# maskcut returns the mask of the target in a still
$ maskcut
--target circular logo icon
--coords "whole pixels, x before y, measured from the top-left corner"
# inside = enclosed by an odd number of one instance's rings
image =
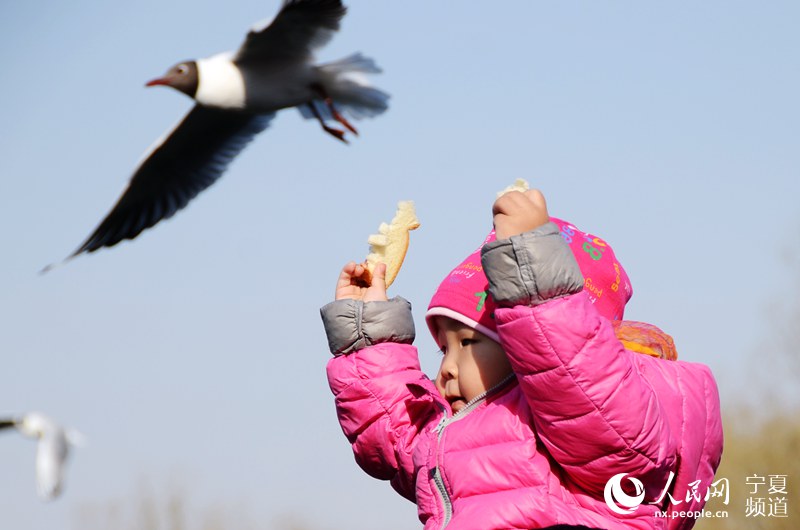
[[[604,490],[604,498],[607,505],[612,511],[618,514],[624,515],[632,513],[643,501],[644,497],[644,488],[641,481],[633,477],[627,479],[633,486],[636,492],[635,496],[631,496],[625,493],[622,488],[622,480],[626,477],[627,473],[620,473],[612,477],[607,483]]]

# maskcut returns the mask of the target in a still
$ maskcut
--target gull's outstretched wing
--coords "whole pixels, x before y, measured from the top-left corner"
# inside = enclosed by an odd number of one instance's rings
[[[153,148],[136,170],[127,188],[114,207],[96,229],[70,257],[86,252],[92,252],[104,247],[110,247],[126,239],[133,239],[144,230],[171,216],[187,205],[189,201],[220,178],[230,163],[256,135],[268,127],[274,113],[256,115],[195,105],[178,126]]]
[[[339,0],[287,0],[271,23],[265,27],[251,30],[236,55],[235,62],[242,63],[254,63],[261,62],[268,63],[273,61],[286,60],[302,62],[310,57],[313,50],[322,46],[328,42],[339,28],[340,22],[347,10]]]

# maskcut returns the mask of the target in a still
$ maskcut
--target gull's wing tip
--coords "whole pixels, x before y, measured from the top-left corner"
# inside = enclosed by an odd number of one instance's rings
[[[73,259],[83,252],[83,250],[79,249],[68,256],[59,262],[54,262],[47,265],[43,267],[38,271],[38,275],[42,276],[46,274],[55,269],[61,268]]]

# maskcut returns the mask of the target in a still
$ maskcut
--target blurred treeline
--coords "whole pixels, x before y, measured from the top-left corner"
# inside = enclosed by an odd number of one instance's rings
[[[201,505],[184,487],[173,484],[165,486],[166,490],[160,491],[143,479],[139,483],[136,493],[129,498],[86,503],[74,514],[72,527],[76,530],[312,530],[313,526],[304,521],[300,515],[288,514],[276,517],[270,521],[261,521],[252,512],[251,508],[242,503],[218,502]]]
[[[702,530],[779,529],[800,529],[800,398],[800,353],[800,296],[800,253],[792,248],[784,257],[787,272],[785,290],[777,295],[765,312],[769,333],[758,345],[754,346],[747,367],[748,379],[739,396],[723,402],[725,437],[723,459],[716,477],[727,477],[730,483],[730,500],[726,508],[718,499],[711,499],[707,505],[710,510],[728,510],[728,518],[701,520],[695,527]],[[759,498],[763,499],[765,512],[780,506],[780,499],[785,498],[786,517],[755,516],[748,515],[748,503],[751,514]],[[769,475],[786,475],[786,494],[771,494],[767,491],[770,480]],[[748,477],[763,476],[767,485],[758,488],[748,484]],[[755,483],[757,479],[751,478],[749,482]]]
[[[698,521],[696,528],[704,530],[785,529],[800,529],[800,462],[797,457],[800,446],[800,424],[797,411],[781,410],[764,418],[762,414],[744,410],[726,413],[725,444],[723,459],[716,478],[728,478],[730,496],[728,506],[724,505],[719,498],[711,498],[705,508],[711,511],[726,510],[729,516],[722,518],[708,518]],[[785,494],[769,494],[770,475],[785,475]],[[786,508],[785,517],[754,515],[760,499],[763,499],[763,514]],[[764,478],[764,486],[753,486],[758,480],[756,475]]]

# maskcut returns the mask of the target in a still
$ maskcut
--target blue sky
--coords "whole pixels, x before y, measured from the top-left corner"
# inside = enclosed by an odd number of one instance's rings
[[[288,517],[322,529],[414,528],[415,507],[358,470],[337,424],[324,370],[328,355],[317,309],[330,300],[340,265],[367,254],[366,237],[393,214],[398,200],[415,200],[422,227],[414,233],[404,269],[390,290],[413,301],[422,365],[432,374],[438,360],[422,318],[431,293],[444,275],[481,241],[491,222],[491,205],[495,192],[522,176],[544,191],[552,213],[608,240],[632,278],[635,293],[625,316],[654,323],[673,335],[682,358],[712,366],[727,404],[746,394],[757,376],[789,385],[763,363],[754,365],[772,329],[766,308],[797,297],[782,290],[796,280],[780,257],[799,241],[800,71],[796,25],[800,10],[795,2],[503,2],[351,2],[341,32],[319,57],[327,61],[361,50],[386,70],[372,80],[393,95],[387,114],[358,124],[362,136],[344,147],[292,110],[283,111],[216,184],[173,218],[129,243],[76,260],[42,277],[36,271],[74,250],[114,204],[142,153],[192,105],[184,95],[143,85],[177,61],[237,48],[249,26],[275,14],[280,2],[226,2],[148,0],[126,4],[77,0],[68,4],[33,0],[0,5],[3,133],[0,143],[0,239],[4,261],[0,289],[0,353],[3,361],[0,414],[39,409],[84,431],[90,444],[75,453],[63,498],[45,505],[33,493],[33,444],[13,434],[0,435],[0,510],[9,529],[90,528],[117,507],[132,511],[142,490],[161,497],[181,491],[199,514],[226,512],[279,528]]]

